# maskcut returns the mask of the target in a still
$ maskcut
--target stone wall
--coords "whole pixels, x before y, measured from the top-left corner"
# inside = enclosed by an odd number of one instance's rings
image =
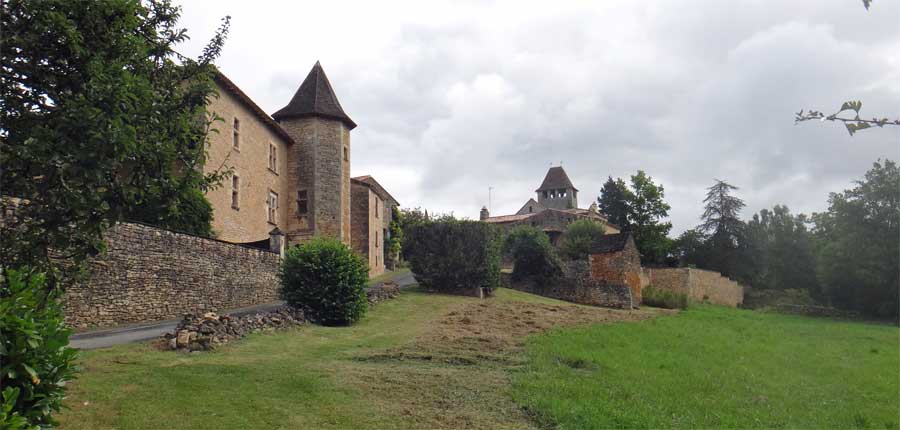
[[[590,261],[582,260],[563,263],[563,276],[558,279],[544,283],[540,283],[529,280],[518,282],[512,282],[508,274],[504,273],[504,285],[517,290],[539,295],[582,304],[605,307],[631,309],[635,303],[632,298],[631,289],[623,283],[614,282],[593,278],[592,273],[592,267]]]
[[[604,281],[610,284],[618,284],[627,286],[631,291],[632,300],[635,305],[640,305],[642,296],[640,256],[634,244],[630,244],[620,251],[596,254],[589,255],[591,278]]]
[[[743,287],[736,282],[729,279],[716,272],[691,268],[655,268],[649,269],[650,285],[656,288],[665,289],[686,295],[691,301],[700,302],[707,301],[714,304],[737,307],[743,303]]]
[[[278,283],[276,274],[281,261],[279,255],[271,252],[160,229],[140,224],[120,223],[109,230],[106,236],[108,247],[106,254],[90,263],[91,278],[87,283],[70,286],[66,291],[65,314],[67,324],[75,328],[110,326],[180,318],[186,313],[209,310],[222,311],[278,301]]]

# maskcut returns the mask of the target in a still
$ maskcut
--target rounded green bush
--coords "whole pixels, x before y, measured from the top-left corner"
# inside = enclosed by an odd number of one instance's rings
[[[303,309],[311,320],[324,325],[349,325],[359,320],[367,311],[367,301],[365,289],[368,278],[368,265],[363,258],[355,254],[345,245],[336,239],[319,237],[287,250],[279,274],[281,285],[281,297],[291,306]]]

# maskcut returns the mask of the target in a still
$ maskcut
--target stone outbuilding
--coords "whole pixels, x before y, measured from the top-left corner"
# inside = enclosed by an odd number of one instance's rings
[[[371,175],[351,178],[352,201],[351,218],[351,245],[354,250],[368,260],[370,269],[370,276],[376,276],[382,274],[385,270],[385,261],[388,250],[386,245],[390,237],[389,227],[393,214],[392,208],[400,205]]]
[[[602,239],[593,246],[589,255],[590,273],[591,279],[602,280],[610,284],[625,285],[631,292],[632,299],[635,306],[639,305],[642,300],[642,284],[641,279],[643,270],[640,264],[640,255],[632,236],[630,233],[605,234]]]

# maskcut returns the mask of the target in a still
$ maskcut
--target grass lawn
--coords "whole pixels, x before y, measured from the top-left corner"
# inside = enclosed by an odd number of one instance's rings
[[[619,428],[898,428],[900,409],[900,331],[897,327],[772,314],[700,305],[678,315],[627,324],[597,325],[587,328],[555,330],[528,340],[528,366],[514,375],[513,397],[541,422],[564,429]]]
[[[350,327],[305,326],[280,332],[255,334],[210,353],[183,354],[153,349],[149,344],[132,344],[81,353],[82,374],[71,385],[65,411],[59,415],[63,429],[138,429],[453,428],[532,428],[556,425],[565,428],[632,427],[811,427],[896,426],[898,406],[898,330],[894,327],[835,322],[702,306],[677,315],[653,309],[630,312],[574,305],[502,288],[489,300],[406,291],[397,298],[375,306],[360,324]]]

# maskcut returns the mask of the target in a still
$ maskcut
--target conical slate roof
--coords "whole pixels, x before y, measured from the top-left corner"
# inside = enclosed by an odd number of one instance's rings
[[[343,110],[326,75],[318,60],[287,106],[274,113],[272,117],[278,121],[289,118],[320,117],[341,121],[351,130],[357,126]]]
[[[578,191],[572,183],[564,170],[561,166],[556,166],[549,169],[540,187],[535,191],[540,191],[558,189],[566,189],[570,188],[576,191]]]

